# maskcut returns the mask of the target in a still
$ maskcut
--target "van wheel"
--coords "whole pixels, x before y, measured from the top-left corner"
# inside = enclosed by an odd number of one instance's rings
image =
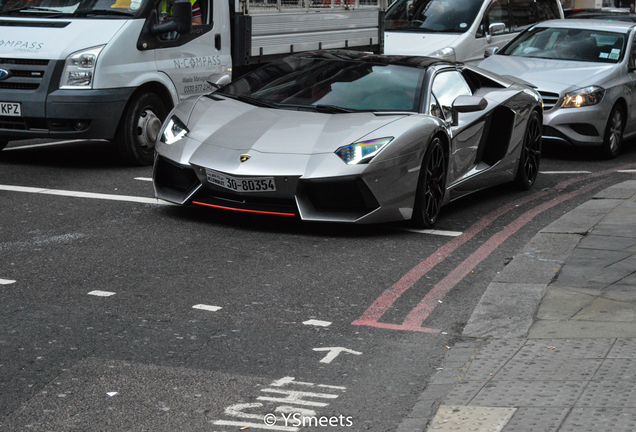
[[[540,115],[537,111],[533,111],[530,116],[524,136],[517,173],[514,181],[517,187],[522,190],[529,190],[535,182],[537,177],[541,158],[542,130],[542,120]]]
[[[447,169],[446,156],[442,142],[439,137],[435,137],[431,142],[426,152],[420,172],[418,185],[416,193],[414,210],[412,219],[412,223],[419,228],[432,228],[438,219],[445,195]]]
[[[624,116],[620,105],[615,105],[610,114],[606,128],[605,127],[604,139],[601,150],[603,157],[607,159],[614,159],[618,154],[622,143],[623,125]]]
[[[124,162],[131,165],[152,165],[154,158],[154,146],[164,120],[167,114],[167,110],[161,98],[153,93],[141,93],[133,96],[128,105],[119,124],[116,139],[117,148]]]

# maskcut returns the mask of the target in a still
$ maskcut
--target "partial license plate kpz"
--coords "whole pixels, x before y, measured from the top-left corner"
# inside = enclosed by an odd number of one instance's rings
[[[230,176],[213,170],[206,169],[206,174],[208,182],[215,185],[238,192],[270,192],[276,190],[274,178],[272,177],[254,177],[246,178]]]
[[[0,102],[0,116],[10,116],[21,117],[21,104],[12,102]]]

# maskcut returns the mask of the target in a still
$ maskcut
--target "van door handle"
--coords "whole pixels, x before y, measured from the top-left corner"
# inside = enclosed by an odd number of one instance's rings
[[[215,49],[218,51],[222,50],[221,49],[221,35],[219,34],[215,34]]]

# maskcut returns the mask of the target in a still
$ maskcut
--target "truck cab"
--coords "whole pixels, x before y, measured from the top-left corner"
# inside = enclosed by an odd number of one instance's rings
[[[319,4],[305,0],[288,5],[286,0],[272,1],[196,0],[130,0],[4,0],[0,9],[0,150],[12,140],[40,138],[57,139],[112,139],[124,161],[131,164],[150,165],[154,157],[154,144],[162,122],[168,113],[181,99],[209,92],[214,86],[228,83],[236,70],[266,61],[271,57],[304,50],[339,47],[367,49],[379,46],[379,11],[377,0],[357,0],[347,4],[334,0]]]

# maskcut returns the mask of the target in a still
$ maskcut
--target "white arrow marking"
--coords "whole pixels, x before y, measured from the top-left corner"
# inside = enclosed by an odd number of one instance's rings
[[[324,358],[319,361],[322,363],[331,363],[341,352],[345,352],[356,355],[360,355],[363,353],[340,347],[326,347],[322,348],[314,348],[313,351],[330,351]]]

